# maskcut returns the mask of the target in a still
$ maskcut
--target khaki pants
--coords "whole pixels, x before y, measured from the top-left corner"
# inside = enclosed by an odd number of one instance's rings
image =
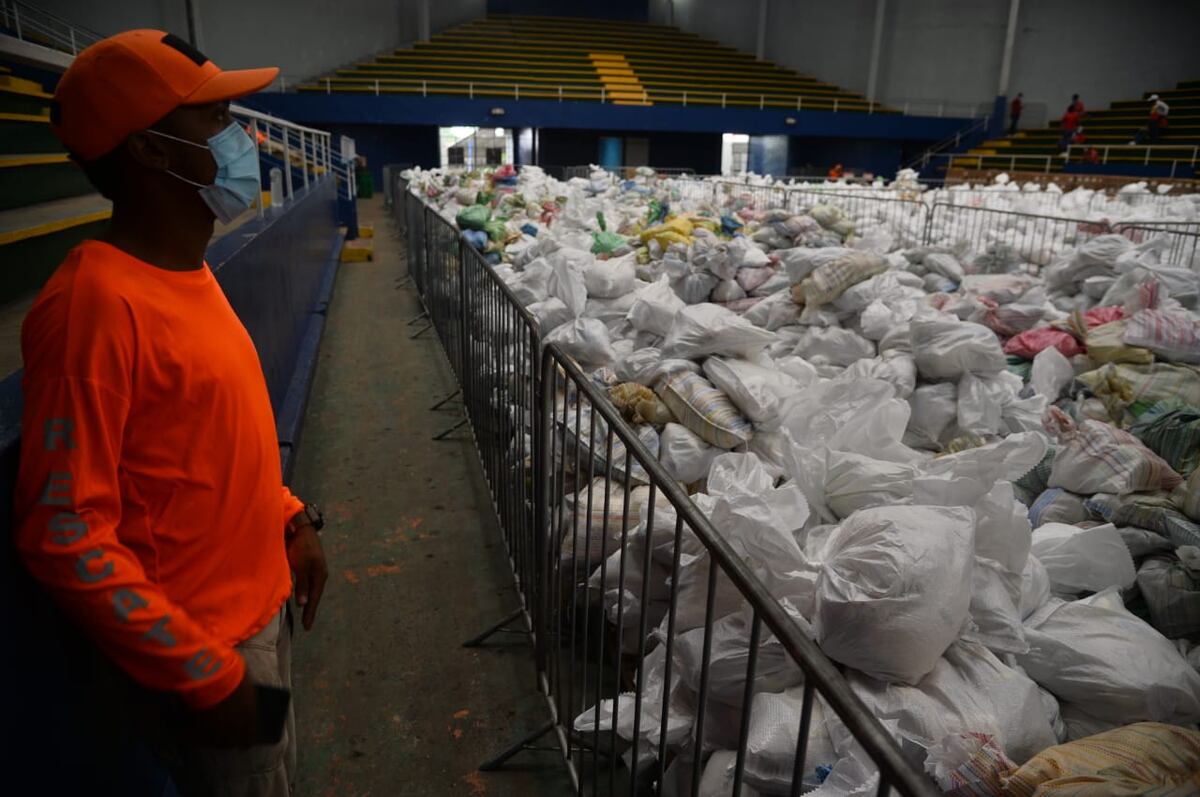
[[[225,749],[200,747],[175,742],[158,751],[183,797],[289,797],[294,782],[296,755],[294,710],[290,704],[283,737],[277,744]],[[290,652],[292,624],[290,612],[286,601],[279,614],[260,632],[236,647],[245,660],[247,677],[252,683],[291,689]]]

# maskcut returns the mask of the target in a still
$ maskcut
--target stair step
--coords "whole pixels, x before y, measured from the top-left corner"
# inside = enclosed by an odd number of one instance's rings
[[[0,245],[7,245],[23,240],[53,233],[73,227],[107,219],[111,216],[111,202],[96,193],[55,200],[0,211]]]

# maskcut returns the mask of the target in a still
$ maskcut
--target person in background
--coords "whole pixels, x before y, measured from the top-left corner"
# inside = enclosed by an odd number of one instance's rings
[[[283,487],[275,419],[255,345],[203,259],[216,221],[229,222],[248,209],[261,191],[256,143],[231,116],[229,101],[262,89],[277,76],[277,68],[224,71],[178,36],[154,30],[133,30],[97,42],[79,54],[56,85],[50,127],[101,194],[112,200],[111,222],[103,236],[75,246],[42,289],[23,323],[23,441],[14,505],[15,547],[28,570],[116,668],[118,710],[107,722],[129,721],[161,759],[183,795],[288,796],[295,766],[295,737],[289,696],[291,619],[287,601],[294,588],[305,629],[312,628],[327,576],[318,513]]]
[[[1070,107],[1063,115],[1061,122],[1062,134],[1059,144],[1059,149],[1065,154],[1070,143],[1071,143],[1080,124],[1081,114]]]
[[[842,179],[844,174],[844,169],[843,164],[837,163],[828,171],[828,180],[835,181]]]
[[[1089,164],[1100,164],[1100,155],[1097,149],[1093,146],[1086,150],[1083,160]]]
[[[1131,144],[1141,144],[1148,140],[1150,144],[1156,142],[1168,124],[1169,106],[1157,94],[1153,94],[1148,98],[1151,103],[1149,117],[1146,127],[1139,130]]]
[[[1068,107],[1067,111],[1073,111],[1081,117],[1086,113],[1084,105],[1078,94],[1074,94]]]
[[[1012,101],[1010,105],[1010,121],[1009,135],[1017,133],[1019,120],[1023,109],[1023,93],[1018,93]]]

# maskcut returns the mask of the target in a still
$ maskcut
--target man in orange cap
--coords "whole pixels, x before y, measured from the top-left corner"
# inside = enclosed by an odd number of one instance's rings
[[[82,52],[59,81],[51,118],[53,130],[99,190],[114,203],[108,232],[73,249],[39,294],[22,328],[24,408],[22,458],[15,499],[17,548],[26,566],[99,648],[151,700],[157,720],[151,741],[185,795],[288,795],[296,758],[290,704],[290,619],[286,601],[294,586],[305,629],[311,627],[328,573],[320,541],[321,513],[301,503],[283,486],[273,413],[257,351],[203,259],[216,219],[229,220],[247,209],[260,192],[257,147],[230,115],[229,101],[268,86],[278,70],[223,71],[176,35],[139,29],[107,38]]]

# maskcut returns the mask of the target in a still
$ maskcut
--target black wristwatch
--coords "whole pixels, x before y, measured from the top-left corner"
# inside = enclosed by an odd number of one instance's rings
[[[302,514],[307,522],[318,532],[322,530],[325,524],[324,518],[322,514],[316,506],[312,504],[305,504],[302,510],[294,515],[289,524],[289,532],[294,533],[297,526],[296,521]]]

